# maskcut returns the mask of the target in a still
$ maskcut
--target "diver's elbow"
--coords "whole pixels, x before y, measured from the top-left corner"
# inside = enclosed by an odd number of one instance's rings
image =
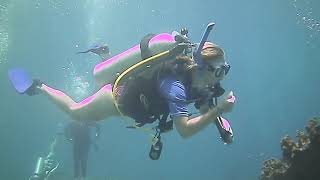
[[[176,117],[176,119],[174,119],[175,126],[180,136],[184,139],[186,139],[192,136],[192,134],[191,130],[188,126],[188,118],[186,117]]]
[[[184,139],[189,139],[191,136],[192,135],[188,132],[184,130],[180,130],[180,132],[178,129],[178,132],[181,138],[182,137]]]

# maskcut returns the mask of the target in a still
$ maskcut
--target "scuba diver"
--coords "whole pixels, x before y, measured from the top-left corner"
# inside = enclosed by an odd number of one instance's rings
[[[87,163],[90,147],[92,144],[94,148],[97,152],[98,147],[96,143],[97,138],[100,136],[100,127],[97,123],[93,123],[83,122],[71,121],[65,128],[65,136],[67,140],[71,142],[73,147],[73,151],[74,171],[74,176],[75,180],[81,180],[85,178],[87,173]],[[95,139],[91,139],[90,132],[90,128],[91,126],[96,128]]]
[[[94,54],[98,55],[101,59],[102,61],[110,57],[110,53],[109,48],[107,45],[95,45],[94,47],[89,49],[85,51],[77,52],[76,54],[94,53]]]
[[[142,129],[145,124],[158,122],[157,126],[151,129],[156,131],[149,155],[152,160],[159,159],[162,147],[161,134],[172,129],[174,125],[181,137],[186,138],[191,137],[211,124],[215,124],[223,141],[229,145],[233,140],[233,133],[229,121],[221,116],[232,111],[236,98],[232,91],[218,102],[217,98],[223,95],[225,91],[221,86],[221,82],[229,72],[230,66],[226,63],[224,50],[214,43],[207,41],[209,34],[215,24],[210,22],[199,44],[191,42],[188,37],[188,32],[185,28],[179,33],[165,34],[165,33],[145,38],[136,46],[97,65],[93,71],[99,85],[104,85],[96,93],[80,102],[76,102],[66,94],[51,87],[39,80],[32,80],[23,69],[13,69],[9,71],[9,77],[16,90],[20,93],[29,95],[44,94],[75,121],[98,121],[115,116],[124,116],[135,120],[135,124],[128,128]],[[188,108],[188,104],[194,104],[200,115],[194,116]]]
[[[47,156],[45,157],[38,157],[35,168],[34,173],[29,179],[30,180],[48,180],[54,171],[58,168],[59,164],[55,159],[54,161],[56,154],[55,156],[56,148],[57,144],[61,141],[61,137],[63,136],[63,130],[62,125],[60,122],[58,125],[58,129],[55,137],[53,141],[50,145],[49,152]]]

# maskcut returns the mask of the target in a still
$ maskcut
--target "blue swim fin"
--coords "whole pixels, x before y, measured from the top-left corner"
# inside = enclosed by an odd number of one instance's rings
[[[29,75],[24,69],[20,68],[13,68],[15,69],[10,69],[8,72],[9,79],[14,87],[18,93],[22,94],[26,92],[32,85],[33,84],[33,80],[31,79]]]

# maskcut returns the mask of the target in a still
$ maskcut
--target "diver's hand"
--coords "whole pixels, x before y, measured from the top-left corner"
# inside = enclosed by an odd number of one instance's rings
[[[217,108],[221,111],[223,111],[220,113],[226,113],[231,112],[235,103],[236,99],[236,98],[233,93],[232,90],[219,104],[218,102]]]

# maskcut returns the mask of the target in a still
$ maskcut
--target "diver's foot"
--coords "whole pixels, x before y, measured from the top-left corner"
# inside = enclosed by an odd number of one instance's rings
[[[36,95],[41,93],[41,87],[43,83],[43,82],[38,79],[34,79],[32,84],[30,88],[27,89],[25,93],[30,96]]]

